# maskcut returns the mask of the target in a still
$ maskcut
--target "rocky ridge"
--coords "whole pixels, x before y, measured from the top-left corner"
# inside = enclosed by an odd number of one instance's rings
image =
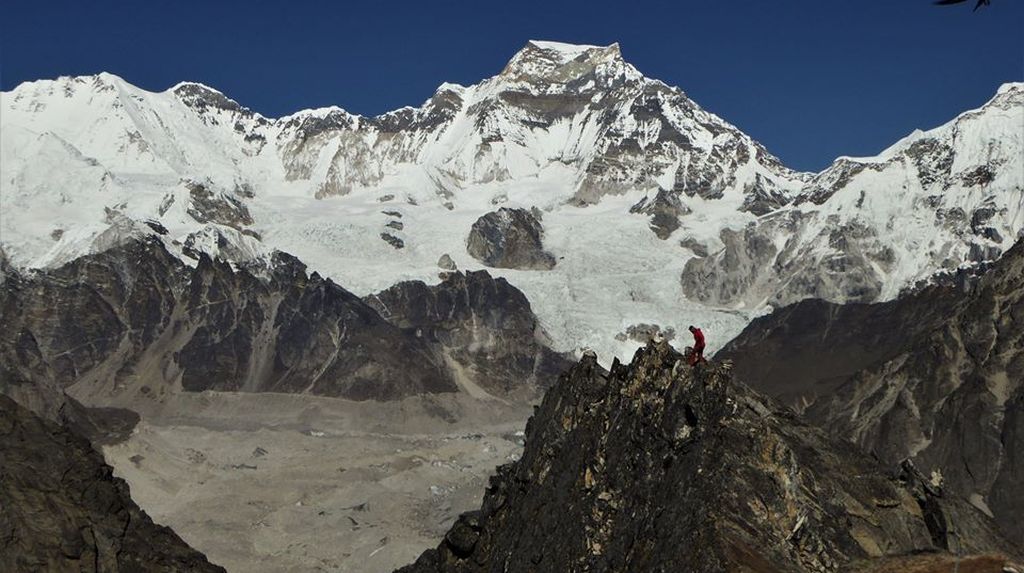
[[[274,170],[287,181],[308,182],[316,196],[342,195],[381,182],[389,172],[404,164],[421,163],[441,198],[467,185],[535,175],[552,161],[572,165],[578,173],[577,201],[597,201],[603,194],[658,187],[660,178],[669,181],[667,187],[690,195],[717,196],[741,178],[748,165],[774,186],[786,189],[784,178],[794,175],[758,144],[719,118],[698,108],[682,91],[645,77],[623,59],[618,46],[577,46],[532,40],[510,60],[501,73],[470,88],[446,83],[419,108],[406,108],[374,117],[356,116],[336,107],[303,111],[276,120],[262,117],[208,86],[186,82],[160,94],[136,95],[134,88],[112,74],[29,83],[5,96],[5,102],[26,126],[38,123],[37,113],[63,113],[62,104],[46,105],[41,98],[87,99],[90,106],[103,106],[118,119],[144,123],[117,135],[113,142],[91,141],[80,152],[100,164],[108,163],[113,144],[129,155],[120,162],[142,161],[158,172],[168,167],[180,177],[194,177],[193,165],[214,185],[230,190],[260,183],[249,170],[264,158],[274,160]],[[206,157],[174,140],[163,139],[145,117],[128,118],[129,111],[166,96],[174,97],[175,116],[192,115],[188,123],[197,123],[231,146]],[[563,127],[577,133],[569,143],[553,149],[548,139]],[[220,181],[221,166],[232,162],[238,165],[229,179]],[[176,122],[164,121],[166,129],[184,128]]]
[[[741,228],[723,229],[720,234],[721,250],[689,260],[682,276],[683,293],[693,299],[721,305],[769,303],[776,307],[811,297],[840,302],[871,302],[895,298],[900,290],[940,270],[952,271],[994,260],[1020,238],[1024,222],[1024,171],[1021,167],[1019,124],[1024,115],[1024,84],[1005,85],[983,108],[962,114],[948,124],[926,132],[917,131],[874,158],[839,158],[831,167],[809,179],[790,205],[761,209],[761,217]]]
[[[460,316],[448,314],[432,323],[430,340],[391,322],[353,294],[312,272],[288,254],[276,253],[271,260],[237,268],[202,254],[194,269],[170,254],[159,239],[147,239],[73,261],[49,272],[9,273],[0,294],[0,311],[6,327],[0,342],[3,367],[0,371],[0,389],[32,406],[48,400],[60,408],[64,389],[72,388],[80,398],[97,397],[100,404],[157,402],[168,392],[203,390],[306,393],[360,400],[388,400],[416,394],[458,391],[455,374],[475,380],[484,375],[513,380],[534,380],[535,370],[558,363],[557,356],[543,345],[544,336],[522,294],[506,283],[479,272],[469,283],[453,277],[446,285],[459,284],[476,306]],[[421,298],[385,297],[392,316],[410,316],[423,311]],[[474,367],[486,361],[491,367],[478,374]],[[501,360],[486,354],[501,346]]]
[[[960,493],[996,519],[1012,539],[1024,544],[1024,529],[1019,518],[1024,509],[1024,384],[1024,242],[1018,243],[973,284],[932,286],[888,303],[840,305],[815,300],[799,302],[758,319],[716,356],[733,359],[738,379],[801,410],[806,417],[839,438],[851,440],[889,464],[908,457],[926,472],[939,472],[946,489]]]
[[[499,396],[546,388],[571,363],[566,357],[551,350],[550,341],[535,317],[525,296],[504,279],[491,277],[486,271],[449,272],[440,284],[431,286],[419,281],[404,282],[366,298],[366,302],[391,323],[419,338],[439,346],[445,359],[459,372],[469,371],[471,382]]]
[[[922,554],[945,555],[948,563],[969,554],[994,555],[1001,568],[1018,550],[998,534],[995,524],[967,502],[942,490],[908,463],[891,473],[870,458],[830,439],[821,431],[734,380],[725,362],[694,370],[685,365],[684,357],[662,342],[640,349],[629,366],[615,362],[607,372],[588,354],[552,387],[528,424],[526,448],[520,461],[500,467],[492,478],[480,510],[462,515],[440,545],[400,571],[804,571],[875,570],[898,558],[923,559]]]

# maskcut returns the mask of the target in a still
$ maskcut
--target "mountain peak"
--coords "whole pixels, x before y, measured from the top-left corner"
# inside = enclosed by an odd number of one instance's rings
[[[1013,91],[1024,91],[1024,82],[1008,82],[1001,85],[996,94],[1001,94]]]
[[[531,40],[512,58],[501,73],[502,77],[515,81],[534,81],[539,80],[552,83],[564,83],[593,73],[598,69],[604,67],[614,72],[629,71],[640,75],[622,59],[621,51],[617,42],[607,46],[581,45],[549,41]]]
[[[249,111],[234,100],[229,98],[219,90],[197,82],[181,82],[170,89],[183,103],[202,112],[209,108],[219,109],[227,111]]]
[[[559,55],[569,59],[574,59],[587,53],[598,52],[605,54],[610,54],[617,57],[621,57],[621,53],[618,42],[607,46],[601,46],[581,44],[575,44],[552,41],[534,40],[529,40],[524,50],[532,48],[553,54]]]
[[[995,96],[980,109],[994,107],[1004,108],[1008,106],[1019,105],[1021,101],[1024,101],[1024,82],[1009,82],[1000,86]]]

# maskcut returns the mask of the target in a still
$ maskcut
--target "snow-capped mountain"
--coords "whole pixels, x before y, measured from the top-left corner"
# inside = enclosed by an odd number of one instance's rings
[[[768,304],[817,295],[840,301],[885,299],[942,268],[998,257],[1024,228],[1024,145],[1020,128],[1024,113],[1024,84],[1005,85],[991,102],[933,131],[914,134],[874,159],[843,158],[821,174],[795,173],[734,126],[699,107],[680,90],[646,77],[623,59],[618,48],[531,41],[495,76],[468,87],[444,83],[425,104],[374,117],[357,116],[335,107],[301,112],[278,119],[265,118],[209,87],[186,82],[161,93],[146,92],[110,74],[25,83],[0,98],[1,247],[14,266],[49,267],[138,235],[160,235],[172,251],[191,261],[201,251],[237,262],[266,256],[273,248],[291,252],[319,273],[363,296],[405,279],[436,280],[438,258],[445,254],[462,269],[484,266],[467,253],[467,237],[478,218],[501,207],[530,209],[542,229],[543,249],[555,260],[548,270],[491,269],[525,291],[551,336],[567,351],[591,345],[606,359],[632,351],[638,341],[611,339],[635,325],[652,323],[681,332],[689,322],[709,326],[712,347],[725,342]]]
[[[916,131],[873,158],[839,158],[826,170],[810,179],[791,205],[772,211],[741,230],[722,232],[724,248],[710,257],[689,261],[682,279],[686,295],[713,304],[786,304],[807,298],[867,302],[893,299],[903,289],[940,270],[952,271],[963,265],[993,260],[1017,241],[1024,226],[1024,84],[1005,84],[994,98],[981,108],[962,114],[949,123],[926,132]]]

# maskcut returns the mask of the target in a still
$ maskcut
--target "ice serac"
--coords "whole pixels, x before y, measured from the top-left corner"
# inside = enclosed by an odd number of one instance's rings
[[[440,284],[431,286],[419,281],[403,282],[365,299],[389,321],[405,331],[437,344],[448,362],[453,365],[457,377],[469,373],[471,383],[480,386],[493,395],[504,396],[536,392],[545,387],[572,363],[567,358],[551,350],[550,339],[537,320],[526,297],[503,278],[495,278],[485,271],[450,272]]]
[[[925,472],[938,472],[947,489],[962,494],[993,515],[1012,539],[1024,544],[1024,526],[1019,518],[1024,510],[1024,383],[1024,242],[1019,242],[980,278],[929,287],[889,303],[840,305],[814,300],[785,307],[755,321],[716,356],[734,360],[737,376],[757,389],[801,409],[807,417],[837,437],[854,441],[889,464],[909,457]]]
[[[0,393],[0,569],[7,571],[113,571],[224,572],[223,568],[210,563],[204,555],[193,549],[169,528],[158,525],[131,500],[127,483],[113,475],[113,470],[87,440],[56,424],[42,419]]]
[[[437,548],[428,551],[401,572],[550,571],[802,571],[877,570],[894,562],[938,560],[946,565],[990,558],[999,569],[1017,556],[1017,548],[1000,536],[991,520],[968,502],[935,486],[910,463],[888,471],[873,459],[827,437],[825,433],[732,379],[727,363],[715,363],[693,371],[683,357],[663,342],[640,349],[629,365],[614,364],[609,372],[601,369],[593,355],[587,355],[552,387],[528,424],[525,450],[520,461],[498,468],[487,489],[481,509],[461,515]]]

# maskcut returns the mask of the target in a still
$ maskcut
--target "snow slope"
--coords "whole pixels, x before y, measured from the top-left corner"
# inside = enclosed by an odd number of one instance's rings
[[[876,158],[842,159],[821,174],[795,173],[735,127],[699,107],[680,90],[645,77],[623,59],[618,45],[603,47],[530,41],[497,75],[470,87],[444,83],[425,104],[374,117],[352,115],[337,107],[303,111],[278,119],[262,117],[208,86],[184,82],[160,93],[146,92],[110,74],[24,83],[0,98],[0,245],[15,266],[50,266],[141,234],[159,234],[186,261],[200,249],[234,261],[257,258],[274,248],[292,252],[315,270],[361,295],[405,279],[436,281],[438,257],[447,252],[463,270],[483,267],[466,253],[465,240],[475,219],[501,206],[539,209],[545,231],[544,245],[559,260],[551,271],[492,270],[525,291],[552,338],[566,350],[594,347],[605,361],[630,354],[638,342],[613,338],[632,324],[653,323],[684,333],[690,323],[704,325],[712,349],[727,341],[768,304],[802,296],[885,299],[940,268],[996,257],[1013,242],[1022,228],[1024,84],[1007,84],[991,103],[931,132],[915,133]],[[985,208],[994,214],[972,225]]]

